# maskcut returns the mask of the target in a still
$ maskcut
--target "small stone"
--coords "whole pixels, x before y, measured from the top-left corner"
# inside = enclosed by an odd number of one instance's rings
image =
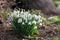
[[[0,24],[2,24],[2,21],[0,19]]]

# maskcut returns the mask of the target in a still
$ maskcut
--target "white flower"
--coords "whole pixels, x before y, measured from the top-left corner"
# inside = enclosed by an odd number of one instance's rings
[[[17,18],[19,17],[19,11],[15,11],[15,10],[12,12],[11,13],[12,18],[13,16]]]
[[[30,13],[28,12],[23,13],[27,15]]]
[[[16,14],[17,12],[18,11],[14,10],[13,13]]]
[[[32,24],[36,24],[36,23],[35,19],[33,22],[32,20]]]
[[[42,26],[42,23],[38,24],[41,26]]]
[[[30,25],[31,25],[31,22],[27,23]]]
[[[22,9],[21,13],[24,13],[24,10]]]
[[[35,14],[33,14],[32,16],[34,19],[35,15]]]
[[[22,21],[21,17],[19,20],[18,18],[18,23],[21,23]]]
[[[30,34],[28,37],[31,38]]]
[[[30,20],[32,19],[32,15],[29,13],[28,12],[27,19]]]
[[[29,16],[31,16],[30,12],[28,15]]]
[[[14,16],[17,18],[20,16],[18,15]]]
[[[34,17],[37,18],[37,15],[34,14]]]
[[[20,11],[17,11],[17,13],[20,13]]]
[[[23,25],[26,23],[22,22]]]
[[[34,29],[37,29],[37,26],[35,26]]]
[[[29,21],[26,19],[25,22],[26,23]]]
[[[32,16],[28,16],[28,20],[31,20],[32,18]]]
[[[26,39],[21,39],[24,40]]]
[[[40,18],[36,15],[34,14],[32,15],[35,20],[38,20]]]
[[[26,19],[25,15],[21,15],[21,16],[25,21]]]
[[[36,20],[40,19],[36,14],[35,17]]]
[[[40,17],[42,16],[38,15],[39,18],[42,18]]]
[[[37,22],[38,23],[42,22],[41,18],[40,20],[39,18]]]

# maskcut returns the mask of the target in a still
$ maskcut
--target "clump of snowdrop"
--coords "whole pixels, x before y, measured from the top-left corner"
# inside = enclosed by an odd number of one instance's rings
[[[41,16],[39,15],[33,14],[29,11],[23,11],[25,10],[18,11],[20,10],[13,10],[15,11],[11,12],[11,15],[9,17],[12,22],[13,26],[14,24],[14,29],[15,29],[17,33],[21,35],[21,34],[25,36],[29,36],[30,34],[30,36],[34,34],[36,32],[38,24],[42,24]]]

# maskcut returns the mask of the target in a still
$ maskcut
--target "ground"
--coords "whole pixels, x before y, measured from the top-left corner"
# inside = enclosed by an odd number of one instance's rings
[[[7,17],[2,16],[2,13],[0,13],[0,40],[18,40],[18,38],[14,32],[13,32],[11,24],[8,20]],[[38,32],[39,30],[39,35],[38,39],[35,40],[44,40],[44,39],[56,36],[60,37],[60,26],[59,28],[60,25],[58,24],[45,24],[38,28],[39,29]],[[19,40],[23,40],[21,39],[19,38]],[[48,17],[48,15],[45,16]],[[8,9],[9,9],[9,8],[8,7]],[[27,40],[28,40],[28,39],[27,38]]]

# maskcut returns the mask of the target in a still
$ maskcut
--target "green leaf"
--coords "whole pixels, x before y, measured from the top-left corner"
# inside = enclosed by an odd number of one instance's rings
[[[49,22],[54,23],[60,23],[60,17],[56,16],[51,16],[53,17],[49,17],[48,20]]]
[[[52,40],[59,40],[59,37],[53,37]]]

